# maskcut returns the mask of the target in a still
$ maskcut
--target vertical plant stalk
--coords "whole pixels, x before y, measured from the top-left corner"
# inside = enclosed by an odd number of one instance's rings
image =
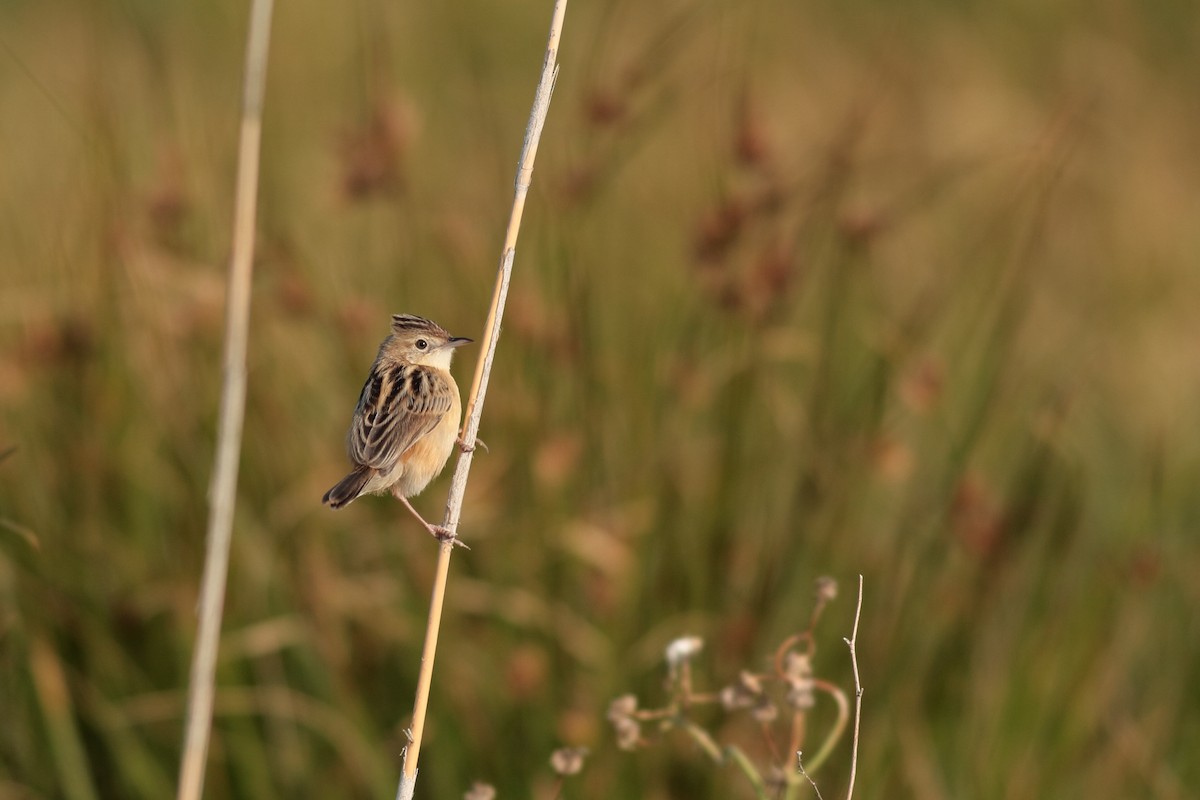
[[[245,76],[239,142],[223,362],[223,380],[212,482],[210,486],[206,555],[199,602],[199,623],[190,676],[184,742],[177,794],[178,800],[198,800],[202,795],[206,760],[211,729],[216,663],[228,567],[246,396],[246,364],[263,103],[273,0],[253,0],[247,39]]]
[[[851,637],[843,639],[848,647],[851,659],[855,686],[855,707],[851,759],[847,793],[847,800],[852,800],[856,776],[859,745],[861,710],[863,690],[860,680],[859,669],[856,652],[856,642],[861,612],[863,587],[863,578],[861,573],[858,577],[858,588],[856,609]]]
[[[460,436],[462,453],[456,464],[447,501],[444,525],[450,532],[456,532],[475,446],[485,397],[502,321],[520,227],[537,151],[558,72],[557,56],[567,0],[555,0],[545,58],[525,134],[515,181],[514,197],[495,286],[481,345],[481,353],[467,401],[465,418]],[[397,792],[397,800],[411,800],[415,787],[431,682],[451,556],[454,549],[455,539],[440,543],[431,600],[431,604],[416,691],[409,745],[405,750],[402,773]]]

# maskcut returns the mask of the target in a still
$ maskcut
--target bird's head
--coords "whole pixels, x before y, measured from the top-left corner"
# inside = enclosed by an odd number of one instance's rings
[[[430,366],[441,369],[449,369],[454,351],[457,347],[472,342],[469,338],[451,336],[448,332],[435,322],[418,316],[406,314],[399,314],[392,317],[392,333],[387,346],[392,355],[410,363]]]

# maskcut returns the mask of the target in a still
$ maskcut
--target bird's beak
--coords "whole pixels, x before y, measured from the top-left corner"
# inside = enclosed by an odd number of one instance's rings
[[[456,348],[473,342],[472,339],[464,337],[451,337],[443,347],[450,348]]]

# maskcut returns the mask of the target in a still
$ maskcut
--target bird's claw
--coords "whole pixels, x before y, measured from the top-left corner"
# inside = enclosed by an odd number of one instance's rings
[[[474,452],[477,448],[481,448],[486,452],[490,452],[489,448],[483,440],[476,438],[474,444],[468,444],[460,437],[456,442],[461,452],[466,453]]]
[[[469,550],[470,548],[459,538],[455,532],[446,527],[437,525],[430,525],[428,529],[431,534],[442,543],[452,542],[454,546],[462,547]]]

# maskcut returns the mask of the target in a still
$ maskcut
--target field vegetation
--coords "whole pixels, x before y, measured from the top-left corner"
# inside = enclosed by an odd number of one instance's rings
[[[857,651],[865,690],[856,798],[1191,798],[1200,786],[1200,84],[1200,7],[1190,0],[996,3],[575,0],[568,11],[558,82],[517,254],[512,291],[464,510],[434,684],[417,796],[454,799],[479,779],[507,798],[555,796],[550,752],[566,744],[590,749],[565,798],[752,798],[742,772],[713,764],[678,730],[622,752],[606,715],[611,700],[632,692],[648,707],[666,702],[664,647],[682,635],[704,639],[690,669],[706,691],[767,669],[779,643],[808,627],[818,577],[840,585],[815,631],[817,675],[850,690],[849,636],[858,573],[866,583]],[[227,0],[17,0],[0,4],[0,611],[0,798],[164,798],[174,793],[212,464],[246,4]],[[513,171],[543,49],[550,2],[330,3],[294,0],[276,6],[266,104],[246,426],[207,790],[209,798],[392,798],[410,709],[436,548],[394,500],[366,498],[335,514],[318,501],[345,470],[343,438],[360,385],[392,313],[415,312],[479,339],[512,190]],[[751,716],[697,705],[695,722],[760,765],[776,760]],[[847,736],[813,776],[826,799],[844,793],[850,749]],[[835,706],[821,695],[809,718],[806,754],[834,721]],[[444,477],[415,502],[436,518],[446,495]],[[463,350],[455,370],[466,385],[477,353]]]

